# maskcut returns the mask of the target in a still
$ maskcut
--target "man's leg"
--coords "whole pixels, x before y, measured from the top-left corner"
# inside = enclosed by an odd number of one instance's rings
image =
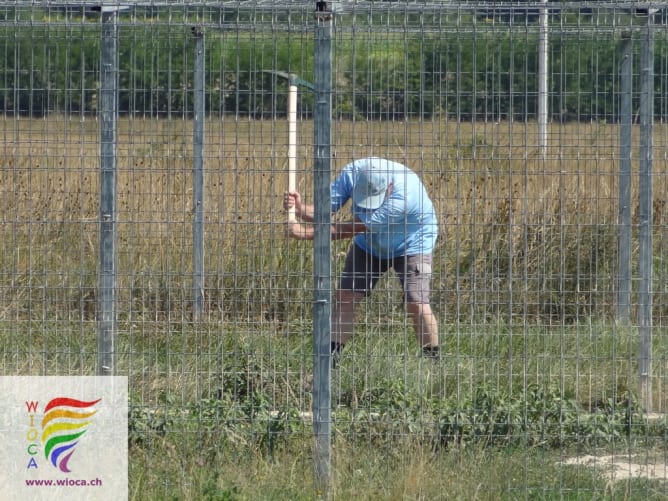
[[[406,306],[407,312],[412,319],[418,346],[423,349],[427,347],[434,348],[439,347],[438,323],[436,318],[432,311],[430,304],[413,303],[409,302]]]
[[[355,304],[363,298],[362,294],[356,293],[351,290],[336,290],[335,302],[332,314],[332,341],[342,346],[351,338],[353,334],[355,314]]]
[[[371,291],[383,272],[387,270],[387,263],[376,260],[352,243],[348,252],[335,298],[335,302],[332,314],[332,352],[338,354],[353,334],[356,304],[362,301],[367,294]]]
[[[414,330],[418,345],[421,349],[424,356],[430,356],[435,358],[439,357],[439,346],[438,323],[430,305],[430,288],[432,255],[405,256],[397,260],[395,270],[399,269],[399,277],[403,285],[407,313],[413,322]]]

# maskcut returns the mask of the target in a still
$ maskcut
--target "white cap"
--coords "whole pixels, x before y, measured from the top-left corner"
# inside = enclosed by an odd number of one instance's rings
[[[384,200],[389,183],[387,170],[374,163],[370,162],[359,170],[357,177],[354,184],[353,195],[353,203],[359,207],[365,209],[375,209],[381,206]]]

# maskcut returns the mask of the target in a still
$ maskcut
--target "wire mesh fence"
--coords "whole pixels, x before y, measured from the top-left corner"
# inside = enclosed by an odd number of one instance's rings
[[[658,499],[666,496],[666,283],[668,107],[668,49],[666,3],[605,2],[129,2],[64,2],[0,3],[0,101],[2,141],[0,180],[0,365],[4,375],[127,375],[129,380],[130,494],[136,499],[357,498],[475,499],[599,496]],[[287,239],[287,215],[283,202],[293,164],[296,188],[305,202],[330,213],[318,191],[352,161],[377,156],[404,164],[419,175],[435,208],[439,228],[431,269],[430,303],[439,324],[440,360],[423,358],[397,272],[392,269],[358,305],[352,334],[333,369],[314,356],[313,337],[334,335],[329,322],[350,239],[333,240],[326,254],[321,253],[329,224],[316,224],[316,242]],[[324,484],[313,437],[321,374],[326,377],[328,411]],[[331,28],[331,80],[323,72],[322,45],[315,35],[323,23]],[[314,318],[323,282],[332,301]],[[352,218],[348,204],[331,218],[335,224]],[[332,270],[324,280],[314,270]]]

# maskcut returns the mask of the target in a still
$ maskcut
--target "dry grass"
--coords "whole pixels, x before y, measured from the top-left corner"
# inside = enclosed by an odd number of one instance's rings
[[[361,155],[379,155],[402,161],[421,173],[438,208],[442,232],[436,257],[436,300],[443,304],[457,304],[459,313],[486,316],[505,313],[527,315],[541,322],[572,321],[593,314],[610,315],[613,301],[618,188],[618,126],[600,123],[552,125],[547,156],[542,158],[537,148],[535,124],[514,123],[456,123],[436,120],[429,122],[335,122],[333,128],[333,170]],[[63,316],[94,316],[99,194],[99,135],[96,121],[53,116],[43,120],[14,120],[7,116],[0,124],[2,137],[0,220],[8,285],[4,316],[22,316],[19,298],[37,301],[23,286],[41,281]],[[279,318],[293,305],[270,304],[274,291],[285,286],[284,278],[303,289],[310,278],[298,272],[309,266],[310,251],[285,241],[281,200],[286,182],[286,125],[283,121],[208,120],[205,131],[207,309],[219,312],[225,303],[243,301],[222,314],[240,313]],[[180,310],[188,303],[192,213],[192,124],[186,120],[121,119],[118,127],[117,198],[121,310],[136,308],[155,317]],[[655,154],[654,201],[655,242],[658,253],[664,248],[668,191],[664,175],[666,160]],[[312,187],[312,122],[299,123],[298,176],[299,188],[309,200]],[[659,152],[666,137],[666,126],[656,126],[655,146]],[[637,178],[633,179],[634,221],[637,225]],[[240,298],[239,290],[252,291]]]

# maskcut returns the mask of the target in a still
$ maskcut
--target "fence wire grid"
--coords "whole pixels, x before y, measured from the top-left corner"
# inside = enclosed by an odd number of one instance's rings
[[[668,241],[668,4],[664,2],[73,2],[0,2],[0,369],[4,375],[128,375],[130,495],[134,499],[482,499],[589,498],[666,499],[666,410]],[[324,255],[313,242],[288,239],[283,197],[294,164],[296,188],[307,203],[320,203],[313,191],[329,181],[313,168],[320,160],[334,177],[348,162],[371,155],[401,162],[419,174],[435,206],[440,228],[432,263],[431,302],[439,327],[440,361],[422,359],[396,274],[391,270],[358,307],[353,336],[333,370],[314,357],[314,336],[332,334],[314,319],[315,269],[330,269],[332,302],[350,240],[335,240]],[[317,34],[331,40],[331,78],[321,70],[328,60]],[[318,422],[323,397],[327,406],[324,438],[313,431]],[[293,83],[298,97],[293,136],[289,108]],[[317,138],[331,136],[324,159]],[[333,221],[349,218],[348,205]]]

